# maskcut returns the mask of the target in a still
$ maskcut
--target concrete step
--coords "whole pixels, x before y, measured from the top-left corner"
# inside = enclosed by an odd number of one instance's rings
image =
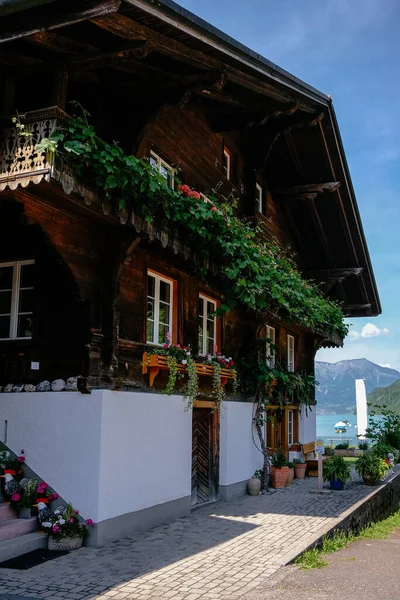
[[[19,537],[37,530],[37,520],[35,517],[30,519],[19,519],[17,518],[7,519],[3,521],[0,521],[0,542],[14,538]]]
[[[5,503],[0,503],[0,522],[10,519],[15,519],[17,515],[13,509],[9,504]]]
[[[37,531],[11,539],[0,542],[0,563],[7,560],[11,559],[41,548],[47,548],[48,540],[48,535]]]

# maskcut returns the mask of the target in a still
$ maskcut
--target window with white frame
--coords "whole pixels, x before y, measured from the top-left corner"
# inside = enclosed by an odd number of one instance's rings
[[[267,325],[266,328],[266,337],[270,339],[266,344],[266,361],[267,365],[271,368],[275,368],[275,328],[271,326]]]
[[[199,340],[199,354],[203,356],[207,354],[213,355],[217,340],[216,335],[216,317],[215,313],[217,308],[217,302],[202,295],[199,295],[198,314]]]
[[[147,323],[146,332],[147,343],[160,345],[167,342],[167,333],[172,332],[173,318],[173,282],[159,275],[152,272],[148,272],[147,314]]]
[[[288,334],[287,337],[287,363],[288,369],[289,371],[294,372],[295,368],[295,363],[294,342],[294,338],[293,336]]]
[[[226,146],[225,148],[224,146],[223,155],[223,171],[225,175],[225,176],[229,181],[231,178],[231,167],[232,157],[231,153]]]
[[[294,442],[294,415],[293,410],[288,410],[287,414],[288,418],[288,445],[291,446]]]
[[[256,208],[258,212],[263,213],[263,191],[261,186],[257,183],[256,184],[256,190],[255,188],[256,194]]]
[[[165,178],[168,186],[172,189],[174,188],[174,178],[175,172],[172,166],[164,160],[157,154],[151,150],[149,160],[150,164],[159,172],[161,176]]]
[[[34,297],[34,270],[35,268],[33,260],[19,261],[0,263],[0,340],[28,339],[32,337],[32,324]]]

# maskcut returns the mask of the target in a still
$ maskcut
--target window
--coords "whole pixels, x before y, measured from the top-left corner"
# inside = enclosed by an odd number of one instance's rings
[[[274,368],[275,364],[275,328],[271,326],[267,325],[266,328],[266,337],[272,341],[266,343],[266,363],[270,368]]]
[[[225,176],[229,181],[231,178],[231,161],[232,157],[231,153],[228,149],[228,148],[224,147],[223,154],[223,171],[225,175]]]
[[[32,337],[32,322],[34,295],[34,261],[32,260],[14,262],[0,263],[0,339],[4,340],[15,339],[28,339]]]
[[[152,272],[148,272],[147,316],[147,325],[146,332],[147,343],[160,345],[166,343],[167,339],[167,333],[172,332],[173,298],[173,282]]]
[[[165,178],[168,186],[172,189],[174,188],[174,175],[175,173],[173,167],[165,161],[158,155],[153,151],[151,151],[149,160],[151,165],[159,172],[161,176]]]
[[[257,183],[256,184],[256,208],[258,212],[263,213],[263,191],[261,186]]]
[[[287,362],[288,370],[292,372],[294,372],[294,367],[295,369],[294,362],[294,337],[291,335],[287,335]]]
[[[288,445],[290,446],[293,444],[294,440],[294,415],[293,410],[289,410],[287,411],[288,419]]]
[[[214,355],[214,346],[216,346],[216,319],[215,312],[217,308],[217,302],[204,296],[200,295],[199,298],[198,314],[199,330],[199,354],[204,356],[206,354]]]

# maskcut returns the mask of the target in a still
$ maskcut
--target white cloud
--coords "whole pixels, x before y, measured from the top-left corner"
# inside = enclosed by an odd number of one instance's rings
[[[362,328],[361,333],[361,337],[366,338],[372,337],[376,337],[382,335],[388,334],[389,330],[386,328],[380,329],[372,323],[368,323]]]
[[[391,364],[389,363],[385,363],[383,364],[379,364],[379,366],[386,368],[391,368]]]
[[[347,337],[349,341],[355,341],[360,338],[360,333],[354,330],[349,331],[349,332]]]

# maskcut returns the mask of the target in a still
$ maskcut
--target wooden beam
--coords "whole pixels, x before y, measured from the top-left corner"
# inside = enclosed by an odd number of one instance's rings
[[[363,271],[363,267],[349,267],[347,268],[340,268],[321,270],[310,271],[307,275],[308,278],[316,279],[322,281],[334,280],[337,281],[345,279],[351,276],[359,276]]]
[[[287,109],[280,110],[278,109],[268,114],[259,121],[254,121],[248,125],[251,127],[254,126],[264,126],[270,120],[284,116],[289,116],[293,114],[298,110],[300,105],[297,101],[295,104]]]
[[[326,191],[329,192],[333,192],[337,190],[340,185],[340,182],[330,182],[328,183],[324,183],[308,184],[295,186],[288,188],[282,188],[275,190],[275,193],[286,196],[295,196],[305,194],[313,194],[317,195]]]
[[[134,48],[126,49],[113,52],[91,52],[86,55],[74,58],[67,64],[75,68],[98,68],[104,66],[116,64],[125,63],[132,61],[144,59],[148,54],[154,50],[154,46],[151,41],[146,40]]]
[[[26,38],[25,41],[38,46],[43,47],[51,51],[59,54],[70,55],[94,52],[99,49],[89,44],[84,43],[65,36],[47,31],[40,31]]]
[[[29,36],[42,31],[50,30],[68,26],[89,19],[117,11],[121,3],[121,0],[87,0],[82,8],[82,0],[68,0],[68,2],[58,2],[47,7],[45,14],[29,14],[29,16],[23,13],[6,17],[2,19],[2,26],[0,34],[0,42],[6,42]]]

